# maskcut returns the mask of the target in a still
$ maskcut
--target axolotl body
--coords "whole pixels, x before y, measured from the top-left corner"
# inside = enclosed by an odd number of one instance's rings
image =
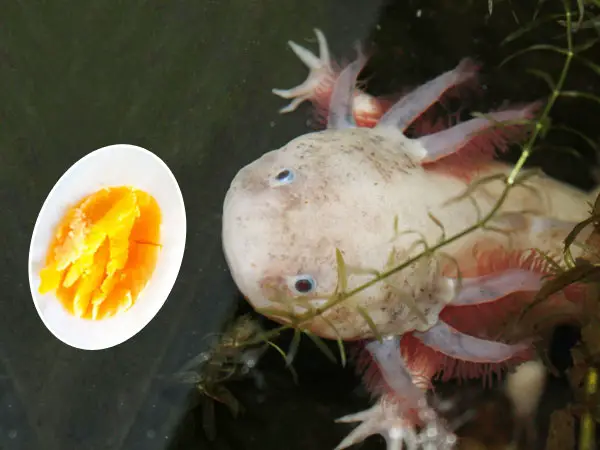
[[[356,80],[367,60],[359,47],[357,59],[338,72],[332,68],[324,35],[317,29],[321,58],[291,42],[294,52],[312,69],[306,82],[294,89],[273,91],[294,101],[281,112],[293,111],[302,100],[312,100],[326,119],[326,129],[306,133],[242,168],[234,178],[224,200],[222,237],[225,256],[233,278],[242,293],[256,309],[276,321],[288,324],[295,316],[303,319],[300,327],[322,337],[361,342],[372,364],[371,388],[382,396],[372,409],[340,419],[362,422],[337,448],[345,448],[375,433],[384,435],[390,446],[405,443],[410,449],[434,441],[439,448],[453,445],[452,432],[442,436],[443,426],[427,431],[438,419],[423,399],[432,377],[442,372],[447,376],[481,376],[532,357],[530,340],[506,342],[498,338],[498,328],[516,308],[531,300],[551,271],[547,259],[532,248],[552,256],[560,255],[563,240],[574,224],[588,217],[590,195],[538,173],[512,188],[487,225],[463,233],[495,209],[512,168],[493,159],[494,151],[523,136],[523,121],[533,117],[540,103],[496,111],[419,137],[408,138],[405,131],[421,119],[424,112],[451,90],[475,79],[478,66],[466,58],[454,68],[407,93],[393,104],[378,101],[356,88]],[[374,276],[410,260],[447,237],[461,236],[376,283]],[[553,300],[577,304],[578,296],[559,292]],[[342,301],[335,301],[340,290],[355,293]],[[510,126],[498,128],[497,122],[514,121]],[[344,267],[344,281],[340,280],[340,259]],[[490,179],[475,186],[475,177]]]

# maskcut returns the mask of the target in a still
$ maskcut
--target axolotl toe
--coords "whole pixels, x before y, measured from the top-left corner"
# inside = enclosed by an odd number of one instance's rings
[[[529,349],[529,342],[500,342],[489,331],[508,310],[508,304],[530,300],[550,271],[544,261],[529,252],[533,247],[553,256],[560,253],[562,241],[573,225],[587,216],[591,196],[540,174],[530,176],[523,186],[514,187],[488,227],[467,232],[440,251],[417,260],[382,281],[373,282],[375,275],[410,260],[441,239],[461,233],[494,209],[510,167],[493,160],[493,152],[482,151],[488,157],[473,166],[471,156],[485,148],[503,147],[523,135],[523,121],[534,117],[538,103],[497,111],[421,136],[408,138],[405,131],[448,91],[475,78],[478,66],[465,58],[456,67],[414,89],[392,105],[378,104],[376,99],[368,97],[372,121],[364,125],[358,118],[356,97],[368,95],[356,89],[356,80],[367,59],[359,49],[357,59],[336,74],[329,66],[329,54],[323,34],[318,32],[321,50],[327,55],[325,63],[295,43],[291,47],[313,69],[308,81],[296,89],[275,92],[293,100],[292,111],[301,100],[318,98],[323,112],[323,98],[327,98],[325,129],[304,134],[242,168],[232,181],[223,203],[222,244],[232,277],[243,295],[257,310],[276,321],[288,324],[293,316],[303,318],[302,327],[324,338],[366,342],[365,350],[377,372],[381,392],[386,398],[403,399],[409,408],[418,408],[431,377],[444,371],[457,376],[467,374],[484,375],[488,369],[523,360]],[[363,422],[339,447],[349,446],[376,432],[415,444],[419,438],[403,419],[398,421],[398,409],[379,409],[359,418]],[[456,174],[456,164],[471,163],[473,173],[492,180],[473,189],[472,178]],[[339,303],[332,295],[342,282],[344,292],[359,291]],[[515,126],[498,128],[496,122],[517,121]],[[344,262],[345,280],[339,280],[340,257]],[[323,74],[323,86],[315,74]],[[386,338],[378,342],[375,332]]]

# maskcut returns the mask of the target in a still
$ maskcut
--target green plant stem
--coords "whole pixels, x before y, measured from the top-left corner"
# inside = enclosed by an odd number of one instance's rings
[[[592,450],[596,449],[595,440],[596,442],[595,433],[595,428],[596,424],[588,406],[583,414],[580,422],[579,439],[579,450]],[[598,389],[598,370],[592,367],[588,369],[585,381],[585,391],[586,399],[589,400],[594,397]]]

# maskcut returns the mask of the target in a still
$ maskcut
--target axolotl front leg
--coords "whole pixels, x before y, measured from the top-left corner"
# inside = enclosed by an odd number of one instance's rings
[[[399,337],[388,337],[380,341],[373,341],[367,344],[366,348],[378,365],[388,385],[397,395],[383,395],[374,406],[367,410],[345,416],[336,421],[346,423],[361,422],[335,449],[343,449],[360,442],[374,434],[381,434],[386,441],[388,450],[399,450],[405,448],[411,450],[415,450],[419,448],[451,449],[456,441],[456,437],[441,421],[429,405],[424,391],[413,382],[413,378],[401,355]],[[416,428],[417,425],[422,428],[419,432]]]
[[[404,360],[400,346],[403,336],[391,336],[380,341],[374,340],[368,343],[366,348],[389,390],[373,407],[368,410],[340,418],[338,422],[362,422],[336,448],[342,449],[359,442],[373,434],[381,434],[386,440],[388,449],[400,449],[405,444],[407,449],[428,448],[452,448],[456,439],[427,404],[424,391],[415,381],[416,375],[431,376],[440,369],[436,360],[421,361],[418,375],[410,370],[408,362]],[[463,334],[441,321],[426,331],[411,333],[425,345],[434,349],[442,355],[460,361],[487,364],[501,364],[527,349],[528,345],[523,343],[512,345],[490,341]],[[442,280],[455,289],[450,305],[463,306],[492,302],[518,291],[538,291],[542,283],[541,274],[519,269],[511,269],[493,275],[463,279],[460,283],[456,279],[446,278]],[[417,426],[422,427],[420,432],[415,431]]]
[[[288,45],[309,70],[307,77],[301,84],[289,89],[271,89],[274,94],[285,99],[291,100],[289,104],[279,110],[280,114],[289,113],[296,110],[300,104],[308,100],[315,106],[317,115],[320,120],[327,121],[327,116],[330,109],[330,102],[334,86],[340,74],[341,70],[332,60],[325,35],[318,29],[313,30],[318,40],[319,56],[292,41],[288,41]],[[354,118],[360,126],[372,127],[386,110],[390,102],[386,100],[376,98],[357,88],[353,88],[351,100]]]

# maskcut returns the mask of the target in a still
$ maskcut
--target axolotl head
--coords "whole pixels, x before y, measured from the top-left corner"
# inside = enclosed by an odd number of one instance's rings
[[[393,178],[418,165],[407,156],[398,155],[398,145],[372,129],[357,128],[316,132],[298,137],[283,147],[265,154],[239,171],[232,181],[224,202],[222,225],[222,239],[225,256],[233,278],[241,292],[256,309],[285,311],[290,305],[286,299],[306,297],[313,307],[319,307],[335,291],[338,280],[337,248],[343,253],[346,264],[369,264],[368,249],[376,247],[393,229],[393,221],[380,214]],[[346,311],[347,317],[333,317],[334,321],[349,323],[351,314]],[[306,310],[301,308],[292,312],[299,314]],[[371,290],[363,295],[378,295]],[[349,326],[347,338],[354,333]],[[344,309],[338,309],[337,314],[345,314]],[[379,253],[378,259],[388,255]]]

